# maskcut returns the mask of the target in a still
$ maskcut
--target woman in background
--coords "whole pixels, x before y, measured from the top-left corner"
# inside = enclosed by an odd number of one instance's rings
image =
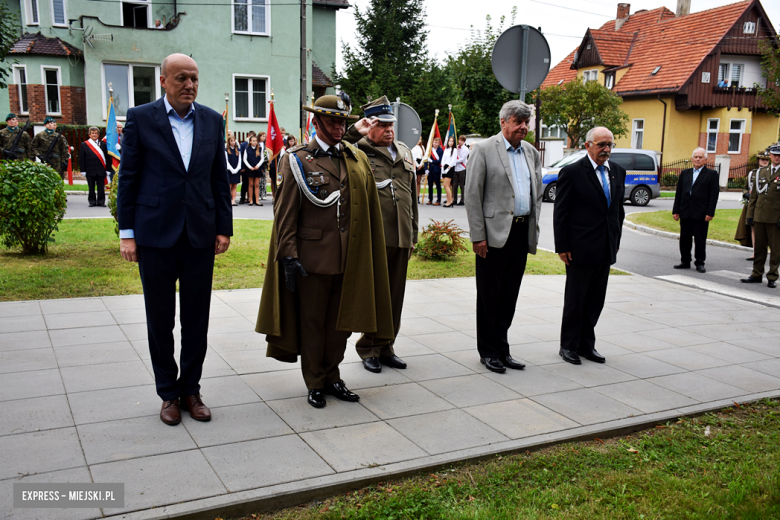
[[[240,148],[233,133],[229,133],[228,140],[226,147],[226,161],[231,194],[231,201],[233,206],[237,206],[236,197],[237,186],[240,181],[240,172],[242,168]]]
[[[444,150],[441,162],[443,183],[446,194],[447,202],[443,207],[451,207],[453,204],[453,193],[451,185],[454,169],[458,159],[457,149],[454,136],[448,138],[446,150]]]
[[[265,156],[263,152],[263,147],[259,145],[257,136],[251,136],[243,155],[243,161],[245,168],[245,179],[249,181],[247,194],[248,206],[259,205],[259,182],[261,174],[260,169],[265,160]]]

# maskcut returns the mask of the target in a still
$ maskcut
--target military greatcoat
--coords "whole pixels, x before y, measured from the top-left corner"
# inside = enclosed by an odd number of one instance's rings
[[[755,235],[753,271],[751,277],[762,278],[767,254],[767,246],[770,250],[770,266],[766,276],[768,280],[778,281],[778,268],[780,268],[780,230],[777,226],[780,221],[780,165],[773,174],[773,165],[759,169],[751,194],[746,218],[752,218]]]

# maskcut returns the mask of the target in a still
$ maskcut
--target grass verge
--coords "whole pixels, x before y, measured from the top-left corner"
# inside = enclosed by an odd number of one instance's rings
[[[86,192],[90,190],[87,184],[78,184],[68,185],[66,181],[65,186],[65,191],[82,191]]]
[[[696,417],[672,421],[648,430],[623,437],[563,444],[531,453],[498,456],[486,461],[460,464],[447,469],[398,481],[389,481],[332,498],[269,514],[254,514],[243,520],[438,519],[688,519],[711,518],[768,519],[780,516],[780,403],[770,399]]]
[[[715,218],[710,222],[708,232],[708,238],[729,243],[738,244],[734,237],[736,231],[741,209],[718,209],[715,214]],[[636,224],[660,230],[679,234],[680,230],[679,222],[675,222],[670,211],[657,211],[655,212],[639,212],[628,215],[627,219]]]

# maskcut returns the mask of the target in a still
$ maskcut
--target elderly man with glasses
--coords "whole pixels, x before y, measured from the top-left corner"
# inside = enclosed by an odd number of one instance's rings
[[[606,359],[595,350],[595,328],[604,305],[610,268],[616,261],[624,216],[624,187],[626,172],[620,165],[608,161],[615,144],[612,132],[605,127],[597,127],[587,132],[585,145],[588,154],[580,160],[565,166],[558,175],[557,190],[553,217],[556,252],[566,265],[566,279],[559,354],[566,362],[577,365],[581,364],[580,356],[597,363],[604,363]]]

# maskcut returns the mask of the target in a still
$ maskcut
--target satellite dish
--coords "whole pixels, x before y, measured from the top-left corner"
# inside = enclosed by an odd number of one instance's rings
[[[390,104],[393,106],[394,113],[398,121],[394,125],[396,140],[403,142],[410,149],[414,147],[422,134],[422,125],[420,117],[412,107],[404,103],[400,103],[400,97],[394,102]]]
[[[494,46],[491,59],[492,69],[496,78],[503,87],[512,92],[518,93],[521,100],[525,99],[525,94],[538,88],[543,82],[549,72],[551,55],[547,41],[540,31],[527,25],[518,25],[509,28],[501,34]]]

